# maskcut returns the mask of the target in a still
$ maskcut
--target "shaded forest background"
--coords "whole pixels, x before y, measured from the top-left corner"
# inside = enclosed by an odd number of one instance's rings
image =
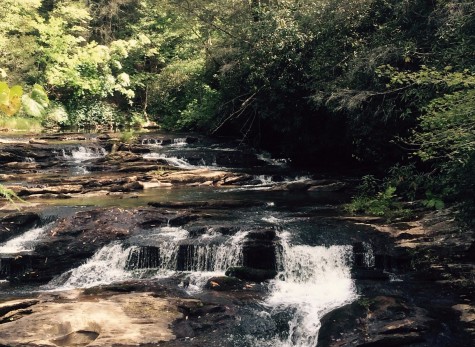
[[[396,197],[408,200],[424,197],[426,206],[439,207],[445,202],[464,202],[466,207],[475,206],[475,5],[472,1],[454,0],[223,0],[218,2],[203,0],[62,0],[3,0],[0,12],[0,80],[4,81],[0,102],[8,114],[8,86],[20,85],[34,99],[44,92],[48,97],[40,105],[26,101],[15,119],[35,119],[45,127],[66,126],[93,128],[131,127],[153,121],[165,129],[195,131],[211,134],[237,136],[253,145],[292,159],[296,165],[363,167],[376,171],[376,176],[366,176],[360,188],[360,199],[354,211],[393,208]],[[467,215],[474,216],[469,207]]]

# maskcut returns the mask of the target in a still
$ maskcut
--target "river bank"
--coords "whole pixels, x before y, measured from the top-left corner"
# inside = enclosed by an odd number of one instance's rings
[[[122,143],[112,135],[57,134],[39,137],[2,138],[0,144],[1,180],[24,200],[15,206],[4,204],[0,210],[0,286],[0,344],[7,346],[211,346],[329,346],[470,346],[474,336],[474,231],[460,229],[449,210],[436,212],[422,211],[411,220],[385,223],[382,219],[348,216],[342,207],[348,200],[355,183],[352,177],[330,177],[323,174],[293,171],[283,159],[273,158],[231,141],[216,141],[188,135],[143,134],[132,143]]]

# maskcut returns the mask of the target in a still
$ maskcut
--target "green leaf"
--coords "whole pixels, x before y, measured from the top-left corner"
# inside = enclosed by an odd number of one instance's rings
[[[10,90],[7,83],[3,82],[0,82],[0,104],[3,105],[8,105],[9,103],[10,97]]]
[[[33,87],[31,94],[31,98],[43,107],[45,108],[49,106],[49,100],[46,92],[42,86],[37,84],[36,83]]]
[[[23,103],[23,108],[27,115],[38,118],[42,116],[45,112],[46,108],[28,95],[25,94],[22,99]]]

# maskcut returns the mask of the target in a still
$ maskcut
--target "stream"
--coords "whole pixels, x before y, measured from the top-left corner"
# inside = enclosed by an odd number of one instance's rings
[[[338,214],[336,207],[348,200],[348,195],[338,189],[306,189],[320,183],[327,187],[336,184],[314,173],[294,171],[286,158],[274,158],[233,142],[180,135],[145,133],[135,143],[122,151],[134,156],[130,161],[138,166],[148,165],[156,171],[178,171],[231,172],[246,176],[237,183],[219,185],[202,180],[185,184],[154,182],[145,188],[131,191],[121,190],[98,194],[94,189],[78,192],[58,189],[45,192],[39,191],[60,182],[94,188],[93,182],[108,175],[117,180],[116,167],[106,161],[118,147],[117,141],[101,140],[96,135],[86,134],[73,135],[82,140],[47,137],[28,149],[28,136],[10,137],[1,135],[0,147],[22,146],[24,157],[9,166],[2,165],[2,184],[30,188],[24,196],[41,218],[31,226],[0,242],[0,301],[45,294],[133,282],[160,283],[183,296],[207,301],[214,295],[209,280],[223,277],[228,269],[243,266],[276,273],[269,279],[245,284],[250,288],[260,288],[248,299],[226,299],[236,303],[235,323],[220,336],[229,346],[281,346],[316,347],[322,317],[333,310],[356,300],[358,296],[351,269],[361,260],[361,254],[355,255],[355,235],[361,231],[357,225],[349,225],[331,219]],[[108,221],[107,209],[118,209],[135,217],[149,211],[150,204],[173,216],[160,223],[144,222],[131,225],[126,234],[100,241],[95,248],[72,260],[65,260],[54,267],[54,256],[48,254],[51,240],[62,233],[63,221],[100,209],[100,217]],[[129,178],[139,176],[142,183],[148,175],[129,166],[118,170]],[[370,246],[364,253],[363,262],[369,268],[374,261]],[[79,238],[81,231],[78,225],[72,225],[67,240]],[[35,262],[45,257],[52,265],[35,269]],[[174,222],[174,214],[190,216],[186,222]],[[220,201],[235,207],[219,206]],[[129,183],[121,175],[122,186]],[[38,277],[33,280],[32,272],[36,272]],[[26,261],[19,264],[19,257]],[[37,274],[44,270],[46,275]]]

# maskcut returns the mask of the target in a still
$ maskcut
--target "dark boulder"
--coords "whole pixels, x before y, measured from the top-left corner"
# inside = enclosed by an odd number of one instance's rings
[[[276,259],[277,239],[275,230],[271,229],[258,229],[249,232],[243,245],[243,266],[251,268],[269,270],[276,270]]]
[[[239,290],[243,288],[245,284],[243,281],[237,278],[224,276],[219,276],[221,277],[213,277],[208,280],[205,286],[206,290],[207,289],[218,291],[226,291]]]
[[[239,279],[244,280],[258,282],[263,282],[263,281],[275,278],[278,272],[274,270],[268,270],[258,269],[246,267],[231,267],[226,271],[225,275],[228,276],[235,277]]]
[[[38,214],[31,212],[19,212],[10,214],[0,219],[0,242],[3,242],[37,225],[40,221],[40,217]]]

